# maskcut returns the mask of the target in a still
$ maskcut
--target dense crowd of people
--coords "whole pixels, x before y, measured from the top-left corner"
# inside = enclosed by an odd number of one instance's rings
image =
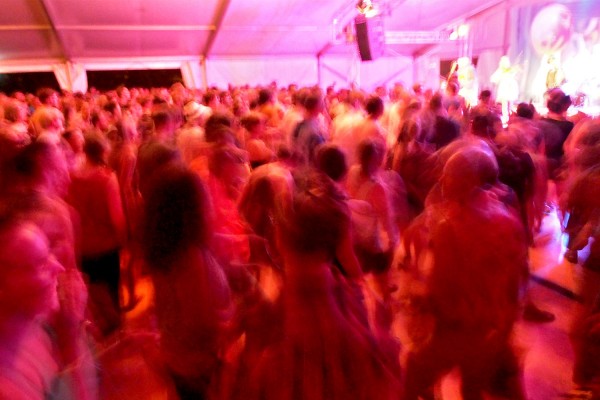
[[[546,93],[547,113],[541,116],[531,104],[521,103],[504,126],[490,90],[481,91],[478,104],[467,106],[453,80],[442,93],[398,84],[369,93],[362,90],[268,85],[190,90],[181,85],[151,89],[119,87],[108,92],[60,93],[50,89],[0,96],[0,332],[0,399],[77,399],[120,398],[129,390],[140,395],[156,383],[146,375],[115,394],[107,389],[111,366],[102,355],[123,342],[139,350],[161,380],[164,398],[199,399],[430,399],[447,372],[459,369],[463,399],[482,399],[486,393],[509,399],[524,399],[522,357],[513,344],[515,322],[520,318],[539,323],[552,322],[554,315],[535,306],[528,295],[529,251],[548,211],[556,209],[570,240],[565,258],[577,264],[579,251],[591,243],[590,255],[583,263],[580,292],[583,307],[574,320],[570,335],[576,356],[573,382],[588,387],[600,376],[597,354],[600,343],[596,298],[600,291],[599,195],[600,123],[584,115],[569,116],[570,98],[557,88]],[[139,281],[147,277],[153,284],[143,333],[127,326],[126,314],[139,305]],[[396,322],[406,334],[401,341]]]

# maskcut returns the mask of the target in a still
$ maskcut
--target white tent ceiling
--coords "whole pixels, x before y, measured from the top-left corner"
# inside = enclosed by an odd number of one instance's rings
[[[494,64],[508,46],[506,25],[511,7],[550,0],[371,0],[381,12],[386,38],[385,57],[371,63],[361,63],[356,44],[352,39],[353,29],[357,0],[8,0],[1,0],[0,5],[0,73],[53,71],[62,89],[86,91],[88,70],[181,69],[183,80],[187,87],[268,82],[314,84],[357,84],[364,87],[386,84],[393,81],[439,83],[439,60],[459,57],[468,41],[469,54],[476,55],[486,51],[493,52],[490,63]],[[419,40],[419,33],[433,34],[458,27],[463,21],[471,24],[470,39],[462,42]]]
[[[0,16],[0,63],[29,64],[42,63],[54,60],[75,62],[90,60],[144,57],[152,58],[165,57],[204,57],[281,55],[314,56],[321,54],[355,51],[354,46],[344,43],[332,43],[337,28],[334,22],[348,23],[356,13],[354,0],[308,1],[304,0],[46,0],[3,0]],[[385,27],[387,32],[434,30],[443,28],[482,11],[509,1],[504,0],[387,0],[378,2],[386,6]],[[389,44],[386,51],[391,54],[413,55],[425,46],[417,44]]]

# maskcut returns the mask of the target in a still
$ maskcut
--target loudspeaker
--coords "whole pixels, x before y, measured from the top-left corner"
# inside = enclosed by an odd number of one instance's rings
[[[384,54],[385,46],[385,36],[383,24],[383,19],[381,16],[367,17],[361,14],[355,18],[356,43],[357,43],[359,53],[362,61],[369,61],[374,60]]]

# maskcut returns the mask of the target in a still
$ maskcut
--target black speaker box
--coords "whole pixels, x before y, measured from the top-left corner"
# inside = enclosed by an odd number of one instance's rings
[[[359,53],[362,61],[371,61],[383,55],[385,48],[385,36],[383,24],[383,18],[379,16],[367,17],[361,14],[355,18],[356,43],[357,43]]]

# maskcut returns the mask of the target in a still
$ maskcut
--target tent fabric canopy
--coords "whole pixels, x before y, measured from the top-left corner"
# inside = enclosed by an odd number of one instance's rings
[[[197,67],[190,67],[189,63],[199,64],[203,61],[232,58],[256,60],[262,57],[306,58],[335,57],[356,58],[356,44],[344,37],[344,27],[351,23],[357,14],[355,1],[333,0],[311,2],[303,0],[73,0],[3,0],[4,13],[0,13],[0,72],[57,71],[57,64],[69,63],[67,67],[77,72],[81,66],[86,69],[136,69],[173,67],[186,68],[185,75],[189,81],[198,80]],[[386,33],[413,31],[438,31],[473,17],[477,14],[489,10],[502,14],[502,8],[520,0],[373,0],[381,8]],[[386,46],[385,56],[413,59],[430,50],[432,46],[428,44],[392,42]]]

